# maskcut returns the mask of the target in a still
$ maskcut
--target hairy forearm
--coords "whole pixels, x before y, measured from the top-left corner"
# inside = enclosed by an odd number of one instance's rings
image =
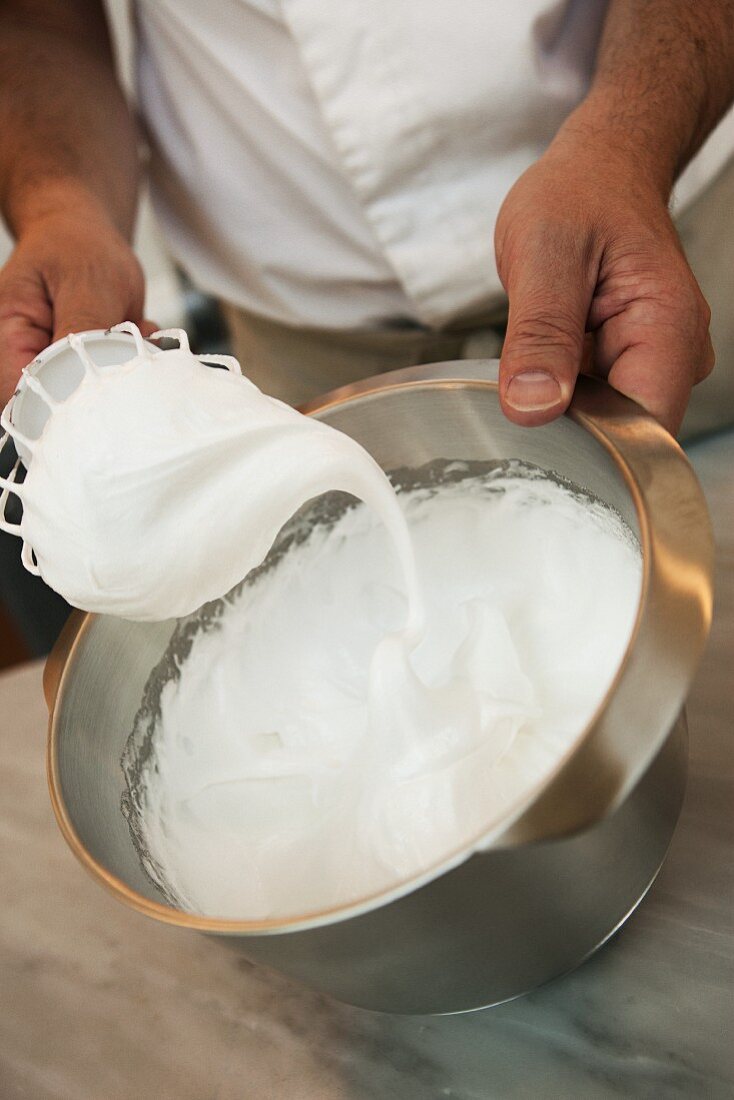
[[[604,138],[623,147],[666,196],[676,178],[734,100],[734,0],[611,0],[598,52],[594,80],[588,97],[564,127],[565,134]]]
[[[138,177],[138,156],[135,126],[117,80],[102,4],[94,0],[6,0],[0,11],[0,209],[14,235],[20,235],[27,224],[49,214],[78,210],[109,218],[122,233],[129,235],[133,227]]]

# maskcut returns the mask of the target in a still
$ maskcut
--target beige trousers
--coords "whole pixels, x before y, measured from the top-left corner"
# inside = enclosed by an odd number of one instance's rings
[[[234,351],[245,373],[263,390],[296,406],[327,391],[379,373],[417,364],[465,358],[491,358],[499,355],[502,346],[503,310],[479,322],[440,332],[413,327],[350,331],[332,331],[289,328],[224,304]],[[678,220],[678,229],[691,266],[712,309],[712,337],[717,356],[717,366],[710,378],[696,387],[680,435],[685,438],[734,424],[734,158],[693,206]]]

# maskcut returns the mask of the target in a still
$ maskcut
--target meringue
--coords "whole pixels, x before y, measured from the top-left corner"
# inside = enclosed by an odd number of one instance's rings
[[[549,480],[502,472],[399,496],[416,554],[418,578],[426,600],[426,624],[416,645],[402,631],[409,606],[389,535],[372,510],[358,505],[332,526],[319,526],[240,591],[216,621],[199,630],[177,676],[164,684],[150,742],[152,752],[137,780],[133,801],[145,867],[169,899],[181,908],[214,917],[249,919],[288,918],[355,903],[433,874],[490,840],[518,813],[578,739],[616,673],[632,629],[640,590],[640,553],[633,538],[617,515]],[[135,753],[133,737],[126,764],[130,776]]]

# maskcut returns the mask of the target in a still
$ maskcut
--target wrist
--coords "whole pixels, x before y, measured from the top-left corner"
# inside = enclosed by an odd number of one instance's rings
[[[567,119],[558,132],[549,150],[550,154],[574,159],[584,171],[597,171],[603,176],[608,175],[610,188],[621,184],[636,190],[654,191],[664,206],[668,204],[680,161],[680,145],[675,136],[667,133],[664,126],[657,127],[653,119],[642,112],[635,112],[629,104],[621,105],[613,95],[593,91]]]
[[[19,187],[11,194],[5,196],[3,212],[12,234],[18,239],[31,233],[44,223],[63,221],[68,223],[77,222],[87,228],[98,225],[111,229],[128,238],[130,233],[129,217],[115,217],[98,196],[78,179],[59,176],[43,181],[34,180],[28,188]]]

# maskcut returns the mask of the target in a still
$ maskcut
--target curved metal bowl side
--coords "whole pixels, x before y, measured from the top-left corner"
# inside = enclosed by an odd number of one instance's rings
[[[519,429],[502,418],[496,397],[496,365],[463,362],[397,372],[328,395],[309,411],[364,442],[383,466],[419,465],[435,457],[522,457],[577,481],[618,508],[640,535],[645,561],[643,593],[633,642],[618,676],[579,745],[497,844],[466,859],[470,844],[418,879],[400,884],[392,893],[287,920],[231,921],[182,912],[165,903],[144,875],[118,806],[124,781],[118,764],[147,676],[167,646],[173,624],[139,624],[75,613],[49,659],[44,680],[50,712],[48,766],[52,803],[62,832],[81,863],[125,904],[159,920],[228,937],[248,954],[351,1003],[397,1012],[452,1012],[508,999],[577,964],[610,934],[642,897],[660,865],[677,817],[685,772],[682,720],[676,721],[707,632],[711,593],[708,519],[697,484],[676,443],[628,401],[583,381],[569,415],[546,429]]]
[[[713,541],[706,504],[694,472],[676,441],[636,404],[600,381],[581,377],[565,420],[573,421],[608,454],[633,503],[636,522],[619,499],[613,501],[639,534],[644,560],[643,594],[632,640],[618,674],[585,733],[533,803],[503,834],[501,844],[514,845],[566,835],[588,827],[619,805],[645,771],[662,744],[685,701],[708,635],[712,611]],[[498,362],[474,360],[432,364],[397,371],[333,391],[305,407],[305,411],[338,426],[340,408],[354,408],[386,391],[425,386],[487,387],[496,395],[498,386]],[[544,464],[582,485],[589,484],[591,469],[559,470],[565,457],[552,437],[560,422],[555,422],[544,442],[556,460]],[[517,429],[503,422],[503,436],[516,436],[523,456],[547,429]],[[611,487],[608,481],[590,488],[609,501]],[[354,435],[353,413],[348,428]]]
[[[622,805],[596,826],[574,836],[510,849],[493,849],[473,855],[467,862],[394,903],[339,923],[278,936],[232,937],[231,943],[253,960],[264,963],[344,1002],[367,1009],[402,1014],[445,1014],[479,1009],[511,1000],[577,967],[617,931],[645,896],[663,863],[679,814],[685,787],[687,748],[686,718],[682,713],[647,772]]]

